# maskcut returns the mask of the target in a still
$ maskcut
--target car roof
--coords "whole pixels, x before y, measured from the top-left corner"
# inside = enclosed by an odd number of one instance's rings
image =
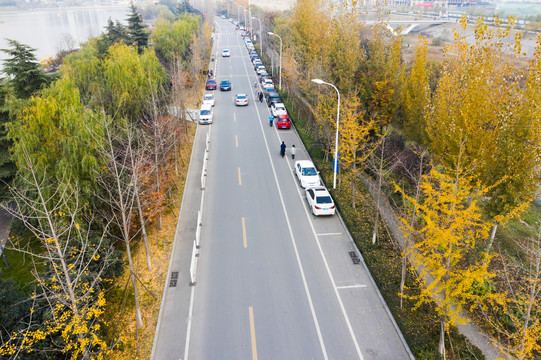
[[[295,162],[296,166],[298,164],[302,167],[315,167],[313,163],[311,161],[307,160],[300,160]]]
[[[211,110],[212,108],[213,107],[209,104],[205,103],[203,103],[201,107],[201,110]]]
[[[271,106],[273,105],[275,107],[284,107],[285,109],[285,105],[281,102],[276,102],[271,105]]]
[[[330,194],[327,189],[323,186],[313,186],[309,187],[305,190],[313,190],[317,197],[318,196],[330,196]]]
[[[214,94],[212,93],[208,93],[204,94],[204,97],[214,97]]]

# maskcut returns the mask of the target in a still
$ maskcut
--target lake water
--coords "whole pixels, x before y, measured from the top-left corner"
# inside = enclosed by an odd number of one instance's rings
[[[60,50],[67,49],[66,39],[71,39],[76,48],[81,43],[86,41],[89,37],[96,36],[102,32],[107,24],[109,17],[114,21],[118,20],[125,24],[130,10],[128,5],[120,5],[116,6],[79,7],[67,8],[41,9],[29,11],[0,12],[0,49],[9,48],[6,38],[12,39],[37,49],[34,55],[39,59],[56,54]],[[5,53],[0,52],[0,60],[8,58]]]

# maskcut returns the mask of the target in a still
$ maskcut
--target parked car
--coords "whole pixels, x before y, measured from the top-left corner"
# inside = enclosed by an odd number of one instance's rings
[[[321,183],[318,172],[312,162],[308,160],[299,160],[295,162],[295,172],[298,179],[300,183],[301,187],[306,188],[312,186],[320,186]]]
[[[262,72],[268,73],[266,71],[266,69],[264,65],[261,65],[257,67],[256,71],[258,75],[261,75]]]
[[[235,105],[238,106],[247,106],[248,104],[248,96],[245,94],[237,94],[235,97]]]
[[[268,94],[266,98],[267,102],[267,104],[269,107],[274,103],[282,103],[282,100],[277,92],[273,91],[275,92],[270,92],[266,93]]]
[[[290,129],[291,127],[291,122],[289,116],[286,114],[281,114],[276,117],[276,127],[279,129]]]
[[[202,124],[211,124],[213,121],[213,113],[212,106],[209,104],[202,104],[200,111],[199,118],[199,123]]]
[[[331,196],[326,188],[322,186],[317,186],[315,187],[308,187],[305,191],[307,201],[312,213],[317,216],[322,215],[334,215],[336,210],[335,205]]]
[[[223,49],[222,53],[222,57],[230,57],[230,50],[228,49]]]
[[[223,91],[230,91],[231,89],[231,82],[228,80],[222,80],[220,84],[220,90]]]
[[[203,99],[203,104],[208,104],[212,106],[215,106],[215,97],[213,93],[205,93]]]
[[[274,82],[268,77],[263,77],[263,75],[261,75],[261,76],[263,80],[262,84],[264,88],[274,88]]]
[[[271,111],[272,115],[276,117],[280,115],[287,115],[287,111],[285,105],[282,103],[275,103],[271,104]]]
[[[208,80],[207,80],[205,88],[207,90],[216,90],[216,85],[217,87],[216,81],[214,79],[210,79]]]

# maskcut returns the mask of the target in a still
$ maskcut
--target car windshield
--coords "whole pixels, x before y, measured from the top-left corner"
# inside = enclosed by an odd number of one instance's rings
[[[319,196],[317,197],[316,198],[316,203],[319,204],[332,204],[332,200],[330,196]]]
[[[209,84],[215,84],[215,81],[214,80],[210,80],[206,82]]]
[[[204,99],[207,100],[213,100],[213,96],[211,95],[206,95]]]
[[[225,80],[221,82],[221,85],[229,85],[229,81]]]
[[[308,167],[310,168],[302,168],[302,175],[305,176],[312,176],[317,175],[317,171],[312,167]]]
[[[211,111],[209,110],[201,110],[200,114],[203,115],[210,115],[211,113]]]

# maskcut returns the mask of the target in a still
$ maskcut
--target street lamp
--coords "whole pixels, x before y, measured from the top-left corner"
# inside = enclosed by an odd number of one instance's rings
[[[262,39],[262,24],[260,20],[261,19],[255,18],[257,17],[252,17],[252,19],[254,19],[258,21],[259,23],[259,30],[260,40],[259,40],[261,43],[261,47],[262,47],[263,44]],[[263,48],[261,48],[261,51],[263,52]]]
[[[281,78],[282,64],[282,40],[280,36],[279,35],[272,32],[268,32],[268,35],[275,36],[277,36],[280,40],[280,56],[279,73],[279,89],[281,90],[281,82],[282,76]]]
[[[336,189],[336,182],[338,163],[338,145],[339,125],[340,103],[340,94],[338,90],[334,85],[324,81],[320,79],[312,79],[312,82],[316,83],[320,85],[328,85],[333,87],[336,91],[338,95],[337,115],[336,126],[335,150],[335,155],[333,160],[334,176],[333,185],[333,189]]]

